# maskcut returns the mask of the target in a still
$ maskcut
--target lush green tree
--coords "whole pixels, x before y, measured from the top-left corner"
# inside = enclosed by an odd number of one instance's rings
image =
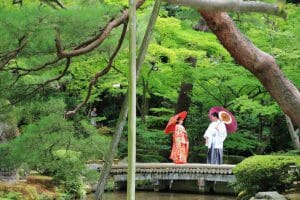
[[[76,179],[77,185],[67,185],[72,181],[70,171],[79,176],[84,162],[103,158],[113,132],[120,137],[126,118],[126,106],[121,106],[127,92],[128,60],[128,41],[126,37],[116,55],[113,56],[122,32],[121,24],[127,20],[126,12],[118,12],[126,9],[127,1],[105,0],[74,1],[66,0],[61,1],[66,9],[61,9],[57,3],[50,5],[42,1],[31,1],[23,0],[22,6],[11,1],[0,2],[0,89],[7,92],[0,92],[0,120],[11,125],[12,134],[18,128],[21,134],[16,139],[14,133],[7,144],[0,144],[1,164],[14,164],[28,163],[31,168],[38,168],[41,172],[53,175],[69,188],[80,186],[80,180]],[[190,141],[189,162],[199,162],[199,154],[206,152],[202,136],[209,123],[208,111],[212,106],[221,105],[232,111],[238,120],[239,128],[237,133],[229,135],[225,143],[226,154],[235,154],[247,156],[257,153],[262,154],[277,150],[287,150],[292,148],[287,129],[282,111],[275,103],[259,81],[233,60],[214,34],[206,28],[200,29],[195,27],[203,22],[196,10],[164,3],[161,9],[137,85],[138,124],[137,141],[137,160],[143,162],[168,162],[171,138],[162,132],[170,116],[180,109],[188,109],[189,113],[185,123]],[[297,6],[288,4],[285,8],[289,15],[286,20],[276,17],[259,14],[230,13],[238,28],[258,47],[274,56],[288,78],[299,88],[299,48],[296,44],[299,39],[299,10]],[[140,45],[151,13],[153,1],[146,1],[138,11],[138,45]],[[91,126],[87,118],[89,111],[93,106],[97,108],[101,123],[104,127],[97,129]],[[118,158],[127,157],[126,133],[119,147]],[[65,117],[64,112],[71,111],[87,99],[76,115]],[[105,37],[94,49],[89,46],[104,33],[108,33]],[[106,73],[95,81],[96,75],[104,71]],[[67,165],[66,169],[60,171],[60,165]],[[180,101],[182,92],[186,100]],[[118,26],[114,23],[123,18]],[[122,107],[120,117],[118,122],[119,111]],[[75,52],[76,56],[67,57]],[[59,52],[57,45],[63,48]],[[89,87],[93,87],[89,96]],[[279,138],[283,140],[279,146]],[[84,51],[86,46],[90,51]]]

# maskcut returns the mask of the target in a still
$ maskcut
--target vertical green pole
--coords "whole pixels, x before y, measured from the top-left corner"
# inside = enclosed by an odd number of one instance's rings
[[[129,0],[129,69],[130,67],[129,74],[129,104],[128,127],[128,165],[127,186],[127,200],[135,200],[135,174],[136,152],[136,5],[136,0]]]

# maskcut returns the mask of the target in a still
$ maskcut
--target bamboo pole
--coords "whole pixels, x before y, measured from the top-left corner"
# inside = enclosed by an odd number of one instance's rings
[[[129,0],[129,69],[129,94],[128,98],[129,98],[128,133],[128,165],[127,186],[127,200],[135,200],[135,175],[136,153],[136,13],[135,0]]]

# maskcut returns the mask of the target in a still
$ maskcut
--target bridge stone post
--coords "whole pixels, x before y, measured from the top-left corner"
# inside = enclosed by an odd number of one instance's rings
[[[172,188],[172,187],[174,180],[172,178],[169,182],[169,190],[173,189]]]
[[[203,193],[201,192],[205,192],[205,182],[204,178],[201,178],[197,180],[197,183],[199,191],[199,192]]]
[[[123,190],[126,188],[126,179],[124,180],[120,180],[115,176],[113,176],[114,187],[114,191],[118,191]]]
[[[160,183],[158,179],[152,179],[151,182],[152,180],[153,189],[154,187],[154,192],[159,192],[160,187]]]

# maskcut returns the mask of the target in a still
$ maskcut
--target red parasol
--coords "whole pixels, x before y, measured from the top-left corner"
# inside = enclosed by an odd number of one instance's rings
[[[170,118],[168,123],[166,127],[164,133],[165,131],[165,135],[166,134],[173,132],[174,132],[177,120],[179,119],[177,118],[180,118],[184,120],[185,119],[187,115],[187,111],[182,111],[184,112],[181,112]]]
[[[212,113],[216,112],[217,114],[218,112],[219,119],[224,122],[225,125],[228,133],[232,133],[236,131],[237,129],[237,123],[235,118],[233,114],[229,111],[222,107],[218,106],[214,107],[212,107],[209,111],[209,117],[212,122]]]

